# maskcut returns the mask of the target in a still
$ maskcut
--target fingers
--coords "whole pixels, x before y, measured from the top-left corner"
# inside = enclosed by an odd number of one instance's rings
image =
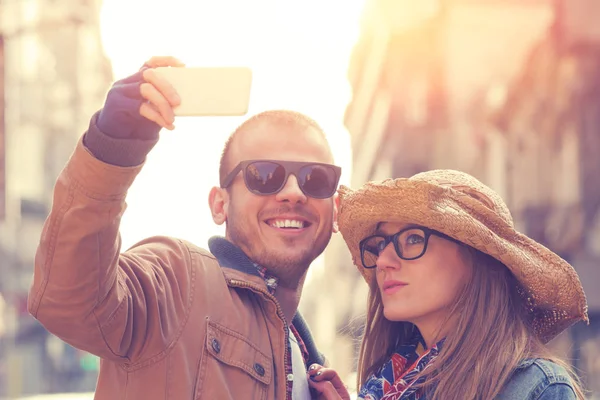
[[[156,122],[165,127],[172,126],[175,117],[173,109],[173,106],[177,105],[176,101],[171,100],[160,92],[158,88],[151,83],[145,82],[140,85],[139,90],[144,101],[141,105],[147,104],[154,110],[156,110],[164,123]]]
[[[317,364],[314,364],[309,367],[308,371],[308,375],[310,379],[316,382],[324,381],[331,381],[335,380],[341,382],[341,380],[335,370],[330,368],[326,368]]]
[[[308,371],[307,372],[310,377],[319,375],[323,374],[321,373],[323,372],[319,373],[324,367],[318,364],[312,364],[308,369]]]
[[[144,63],[144,66],[149,68],[164,67],[183,67],[186,65],[182,61],[174,57],[170,56],[154,56]]]
[[[115,82],[107,95],[106,104],[112,104],[116,111],[126,111],[123,115],[128,115],[137,108],[139,115],[157,124],[161,127],[172,130],[175,117],[174,108],[180,104],[181,100],[173,86],[165,79],[155,72],[156,67],[184,67],[184,63],[174,57],[166,56],[160,57],[153,57],[145,63],[143,67],[135,74]]]
[[[152,68],[163,67],[183,67],[186,65],[180,60],[171,56],[155,56],[146,61],[140,71],[144,82],[139,85],[139,93],[144,101],[140,104],[139,114],[163,127],[170,130],[174,130],[174,113],[173,108],[180,104],[180,98],[170,83],[155,73]]]
[[[152,69],[146,69],[141,73],[145,82],[141,84],[139,89],[142,98],[148,102],[141,105],[140,110],[140,114],[147,118],[168,129],[174,129],[173,125],[175,116],[173,108],[180,104],[180,100],[179,96],[171,84],[165,79],[160,76]]]
[[[151,121],[155,122],[158,125],[169,130],[173,130],[175,128],[172,121],[168,122],[154,106],[147,102],[142,102],[140,106],[140,110],[139,111],[140,115]]]
[[[323,395],[327,399],[349,399],[350,397],[347,389],[343,382],[335,370],[330,368],[326,368],[318,364],[314,364],[309,367],[307,374],[309,385]]]
[[[152,69],[145,69],[142,74],[144,81],[152,85],[162,95],[171,106],[175,106],[179,105],[180,101],[179,96],[173,86],[164,78],[158,74]],[[148,100],[152,100],[149,97]],[[142,91],[142,95],[144,94]]]
[[[318,399],[321,400],[343,400],[343,399],[333,386],[330,381],[316,382],[309,380],[309,386],[319,393]]]

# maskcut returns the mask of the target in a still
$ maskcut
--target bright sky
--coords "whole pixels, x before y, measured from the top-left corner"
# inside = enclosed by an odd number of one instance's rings
[[[351,160],[349,136],[342,123],[344,110],[352,94],[346,77],[349,56],[359,31],[359,18],[365,0],[305,0],[301,2],[288,0],[222,0],[218,1],[158,0],[104,0],[101,23],[105,49],[112,62],[115,78],[119,79],[133,73],[152,55],[173,55],[183,60],[189,66],[211,66],[234,65],[250,66],[253,70],[254,82],[249,115],[266,109],[287,108],[306,113],[318,121],[328,133],[336,161],[344,170],[341,183],[349,183]],[[245,118],[187,118],[176,120],[176,131],[163,131],[161,141],[149,156],[147,164],[129,192],[128,209],[123,219],[121,231],[125,248],[139,240],[152,235],[169,235],[187,239],[203,247],[210,236],[224,233],[224,227],[215,226],[210,215],[207,198],[210,188],[218,182],[218,161],[226,136]]]

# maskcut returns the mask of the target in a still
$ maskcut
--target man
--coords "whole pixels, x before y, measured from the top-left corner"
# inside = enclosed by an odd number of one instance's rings
[[[102,357],[95,399],[310,399],[305,366],[322,360],[297,309],[307,268],[329,243],[337,211],[335,192],[339,180],[340,168],[332,165],[332,154],[323,133],[315,122],[299,113],[284,111],[265,112],[249,119],[237,129],[226,144],[220,168],[221,187],[211,189],[209,203],[215,223],[226,223],[226,238],[212,238],[209,243],[210,253],[187,242],[167,237],[152,237],[120,254],[119,221],[125,209],[125,195],[152,147],[156,144],[160,128],[173,129],[173,108],[180,102],[173,88],[152,71],[157,66],[182,66],[173,57],[152,58],[139,73],[114,84],[101,111],[92,118],[91,124],[57,181],[52,211],[46,222],[36,257],[34,278],[29,297],[29,311],[51,332],[74,346]]]

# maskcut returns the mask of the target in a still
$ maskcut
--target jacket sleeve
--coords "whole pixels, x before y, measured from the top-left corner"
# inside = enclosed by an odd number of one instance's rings
[[[568,384],[560,382],[555,383],[551,383],[540,395],[536,400],[578,400],[572,387]]]
[[[189,311],[193,288],[190,254],[187,245],[177,240],[166,238],[154,238],[144,241],[120,255],[119,223],[126,206],[125,197],[128,189],[142,167],[120,167],[104,163],[93,156],[80,141],[71,158],[57,180],[51,212],[45,223],[36,255],[33,281],[29,291],[28,311],[51,332],[73,346],[113,361],[132,362],[158,355],[167,348],[181,330]]]

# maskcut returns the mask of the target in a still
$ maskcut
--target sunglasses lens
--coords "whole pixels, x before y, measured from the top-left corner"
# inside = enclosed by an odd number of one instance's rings
[[[286,175],[284,167],[276,163],[267,161],[258,161],[248,165],[245,171],[245,180],[247,185],[250,190],[261,194],[272,194],[277,192],[283,185]]]
[[[331,197],[335,192],[337,184],[337,180],[335,170],[329,166],[321,165],[308,165],[301,168],[298,175],[298,182],[305,194],[311,197],[318,198],[324,198]]]

